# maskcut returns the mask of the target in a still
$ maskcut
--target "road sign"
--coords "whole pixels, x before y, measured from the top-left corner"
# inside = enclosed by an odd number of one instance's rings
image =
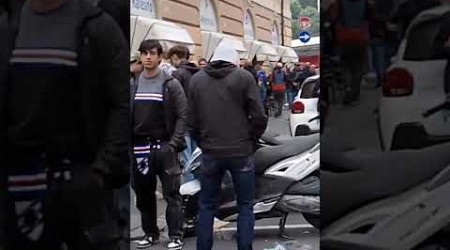
[[[310,42],[308,41],[312,38],[311,37],[310,33],[306,31],[303,31],[299,33],[299,37],[298,35],[300,41],[304,43]]]
[[[298,24],[300,29],[303,30],[304,30],[311,27],[312,26],[311,21],[311,19],[310,18],[305,16],[300,16],[302,17],[298,17]]]

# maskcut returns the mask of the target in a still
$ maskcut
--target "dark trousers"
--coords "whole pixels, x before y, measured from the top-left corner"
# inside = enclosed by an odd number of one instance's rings
[[[283,106],[284,106],[285,98],[285,93],[284,91],[282,92],[273,92],[274,98],[277,104],[277,111],[276,116],[281,115]]]
[[[366,65],[367,58],[366,48],[357,46],[347,46],[342,48],[341,52],[341,56],[342,64],[344,71],[345,82],[348,88],[345,98],[345,102],[348,103],[359,100],[360,94],[360,88]]]
[[[238,228],[237,235],[237,244],[239,250],[248,250],[252,249],[252,243],[254,239],[254,217],[253,210],[255,191],[255,171],[252,157],[222,158],[218,159],[204,154],[202,157],[201,173],[201,187],[199,203],[199,211],[196,229],[197,229],[197,250],[208,250],[212,249],[213,243],[213,231],[214,213],[217,208],[219,202],[222,180],[226,170],[230,171],[232,176],[234,186],[237,198],[237,202],[239,209],[239,215],[237,224]]]
[[[8,215],[6,220],[8,227],[6,243],[6,249],[28,250],[37,249],[60,250],[64,244],[70,249],[77,250],[118,249],[119,243],[120,231],[112,215],[113,209],[113,190],[105,190],[103,178],[92,171],[89,164],[72,164],[62,163],[58,166],[52,166],[49,172],[44,169],[49,166],[37,161],[28,166],[13,162],[7,163],[9,167],[7,175],[8,179],[7,204],[6,208]]]
[[[166,213],[166,220],[169,231],[169,238],[182,238],[183,234],[182,227],[183,214],[182,213],[182,199],[179,192],[181,180],[180,174],[169,174],[166,170],[170,164],[176,164],[180,169],[178,153],[172,152],[162,152],[157,150],[153,150],[148,157],[136,159],[136,164],[133,170],[133,187],[135,191],[137,200],[137,207],[141,213],[141,221],[143,230],[145,234],[150,236],[159,237],[160,233],[157,224],[157,202],[155,193],[157,185],[157,175],[162,185],[163,196],[167,204]]]

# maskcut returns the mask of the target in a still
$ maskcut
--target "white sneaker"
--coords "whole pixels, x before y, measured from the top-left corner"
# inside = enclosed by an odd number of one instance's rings
[[[182,249],[183,243],[181,239],[176,238],[174,239],[173,239],[168,243],[167,248],[171,250],[178,250]]]
[[[137,243],[137,248],[139,249],[143,249],[147,248],[151,246],[159,243],[159,239],[152,236],[147,236],[147,235],[142,238],[142,239],[134,241]]]

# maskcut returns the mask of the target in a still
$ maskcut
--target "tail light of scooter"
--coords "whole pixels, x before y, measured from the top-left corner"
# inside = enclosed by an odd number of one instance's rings
[[[383,87],[383,95],[386,97],[402,97],[411,95],[413,91],[414,82],[413,77],[410,72],[405,69],[401,68],[395,68],[390,70],[385,77]]]
[[[295,101],[292,105],[291,112],[294,114],[299,114],[304,113],[305,108],[304,104],[300,101]]]

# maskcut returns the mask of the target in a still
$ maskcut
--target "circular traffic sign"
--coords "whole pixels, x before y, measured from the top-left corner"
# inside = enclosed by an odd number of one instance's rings
[[[304,43],[306,43],[310,41],[311,37],[310,33],[306,31],[303,31],[299,33],[299,37],[298,35],[300,41]]]

